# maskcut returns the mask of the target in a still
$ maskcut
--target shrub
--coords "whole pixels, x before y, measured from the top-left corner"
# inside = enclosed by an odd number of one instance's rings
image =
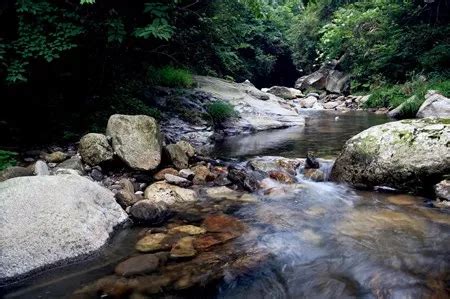
[[[212,103],[207,106],[207,109],[208,113],[212,120],[215,125],[219,125],[225,121],[229,119],[234,118],[238,116],[238,114],[234,109],[233,105],[227,102],[223,101],[217,101],[213,103]]]
[[[13,166],[17,164],[17,160],[15,159],[18,154],[14,152],[4,150],[0,150],[0,170],[2,170],[8,167]]]
[[[156,85],[170,87],[179,87],[188,88],[194,86],[194,80],[191,73],[187,70],[183,69],[175,68],[171,66],[167,66],[160,68],[150,67],[148,70],[148,79],[151,85]]]

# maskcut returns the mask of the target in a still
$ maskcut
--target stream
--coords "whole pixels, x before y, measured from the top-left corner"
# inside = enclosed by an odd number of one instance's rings
[[[235,263],[223,265],[224,276],[213,284],[194,288],[191,292],[161,293],[150,298],[402,298],[448,298],[450,285],[450,215],[440,210],[428,207],[426,198],[401,194],[357,191],[345,186],[327,182],[318,183],[306,179],[299,170],[296,176],[297,184],[292,185],[282,196],[273,196],[262,193],[255,194],[258,199],[256,203],[227,206],[227,213],[241,220],[247,227],[244,234],[229,243],[241,255],[253,258],[262,252],[265,258],[256,261],[257,266],[239,265],[247,271],[236,271]],[[289,157],[304,157],[308,151],[313,151],[317,157],[327,158],[336,156],[347,139],[368,127],[388,121],[387,117],[363,112],[352,112],[340,114],[321,112],[315,112],[309,115],[306,128],[292,128],[230,138],[217,145],[211,154],[216,157],[241,159],[261,155],[273,155]],[[111,273],[118,262],[131,254],[139,233],[139,228],[128,228],[117,233],[110,244],[98,254],[85,261],[48,271],[22,281],[7,289],[5,298],[70,298],[70,294],[86,284]],[[205,201],[198,204],[206,211],[224,203],[212,203]]]

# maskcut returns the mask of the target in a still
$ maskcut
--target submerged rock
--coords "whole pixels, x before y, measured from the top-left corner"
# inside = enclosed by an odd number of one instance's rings
[[[0,265],[0,280],[9,279],[27,272],[90,253],[101,248],[107,241],[115,226],[119,225],[127,219],[127,215],[115,201],[112,192],[87,179],[77,175],[59,175],[57,176],[40,176],[16,178],[0,183],[0,242],[2,246]]]
[[[137,275],[148,274],[157,270],[160,265],[164,263],[167,258],[168,253],[159,253],[155,254],[145,254],[132,257],[122,262],[116,266],[115,270],[115,274],[126,277]]]
[[[83,136],[80,140],[79,148],[79,152],[83,161],[89,165],[94,166],[113,159],[113,151],[110,145],[106,136],[102,134],[94,133],[90,133]]]
[[[450,123],[445,120],[422,119],[424,120],[406,120],[379,125],[368,129],[348,140],[343,150],[334,164],[331,174],[332,179],[348,183],[354,186],[370,188],[377,186],[385,186],[407,191],[420,192],[442,180],[442,177],[450,172],[450,149],[448,145],[450,141]]]
[[[156,168],[161,162],[161,158],[162,140],[158,123],[151,117],[144,115],[121,115],[117,114],[111,116],[108,122],[106,131],[107,135],[112,138],[112,146],[116,154],[131,168],[139,170],[151,170]]]
[[[192,237],[183,237],[175,243],[170,252],[170,257],[173,258],[181,258],[192,257],[196,255],[197,253],[193,245],[194,238]]]
[[[170,229],[169,232],[170,234],[181,233],[185,233],[191,235],[198,235],[203,234],[207,231],[204,228],[192,225],[183,225],[181,226],[177,226]]]
[[[170,216],[170,212],[167,206],[164,202],[155,202],[148,200],[140,200],[133,205],[130,210],[130,214],[134,220],[135,220],[139,223],[148,224],[159,224],[165,221]]]
[[[134,247],[140,252],[152,252],[164,250],[170,250],[170,249],[172,245],[168,242],[166,242],[167,238],[167,235],[163,233],[156,233],[154,234],[150,234],[145,236],[137,242],[136,246]]]

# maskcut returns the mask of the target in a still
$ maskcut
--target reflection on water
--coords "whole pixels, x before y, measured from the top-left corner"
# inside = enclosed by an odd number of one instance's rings
[[[218,297],[223,298],[448,298],[449,269],[450,263],[448,246],[450,242],[450,215],[425,207],[422,198],[374,193],[357,193],[345,187],[329,183],[315,183],[303,181],[304,188],[281,200],[267,199],[260,205],[242,209],[239,213],[241,217],[254,224],[258,231],[258,246],[270,251],[275,257],[265,271],[258,273],[251,273],[235,281],[222,284]]]
[[[306,127],[295,127],[279,130],[265,131],[246,136],[238,136],[230,137],[215,145],[211,154],[216,157],[247,157],[259,155],[277,155],[287,157],[305,157],[308,151],[314,151],[318,157],[326,158],[336,156],[342,148],[346,140],[360,132],[372,126],[384,123],[390,120],[384,115],[380,115],[359,111],[354,111],[343,113],[320,111],[310,111],[305,115],[306,119]]]

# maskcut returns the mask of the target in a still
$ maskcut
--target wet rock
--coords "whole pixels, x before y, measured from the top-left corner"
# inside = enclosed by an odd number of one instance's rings
[[[254,195],[237,191],[236,191],[224,186],[220,186],[222,187],[213,187],[206,189],[206,195],[211,198],[216,199],[224,199],[236,201],[249,202],[255,202],[258,200],[257,199]]]
[[[450,201],[450,180],[447,179],[440,182],[434,186],[434,190],[437,198],[444,200]]]
[[[180,170],[178,174],[183,178],[190,180],[194,180],[193,179],[195,176],[195,172],[190,169],[184,169]]]
[[[136,195],[128,190],[124,189],[117,192],[115,195],[116,200],[124,209],[130,206],[132,206],[140,200]]]
[[[152,201],[157,202],[163,202],[169,205],[176,203],[192,202],[198,200],[197,193],[193,190],[182,188],[177,186],[171,185],[165,182],[157,182],[147,187],[144,193],[144,197]]]
[[[145,236],[137,242],[137,243],[135,247],[137,251],[146,253],[147,252],[153,252],[165,250],[170,250],[172,246],[173,245],[168,242],[166,242],[167,239],[167,235],[163,233],[157,233],[153,234],[150,234]]]
[[[165,150],[171,162],[175,167],[177,169],[183,169],[188,167],[188,165],[189,159],[187,155],[183,150],[178,144],[170,144],[165,147]]]
[[[147,274],[155,271],[160,265],[164,263],[167,259],[168,253],[159,253],[157,254],[145,254],[132,257],[122,262],[115,267],[115,273],[120,276],[128,277],[132,276],[137,275]]]
[[[27,176],[31,176],[35,173],[33,173],[33,169],[17,166],[12,166],[14,167],[9,167],[0,172],[0,182],[5,181],[12,178],[19,177]]]
[[[218,175],[214,181],[214,185],[219,186],[227,186],[232,184],[232,182],[227,178],[228,174],[229,173],[222,173]]]
[[[221,214],[223,215],[211,215],[205,218],[203,225],[208,232],[218,232],[227,233],[225,232],[241,235],[245,227],[241,221],[236,218]]]
[[[167,174],[178,175],[178,171],[176,169],[172,168],[167,168],[163,169],[158,172],[153,176],[154,180],[159,181],[164,180],[165,178],[165,174]]]
[[[55,170],[64,169],[69,169],[74,170],[78,172],[78,174],[83,175],[85,174],[85,171],[83,165],[81,161],[81,158],[77,156],[74,156],[69,159],[57,165]]]
[[[205,229],[197,226],[191,225],[183,225],[181,226],[177,226],[170,229],[169,228],[169,232],[170,234],[181,233],[185,233],[191,235],[196,235],[203,234],[207,231]]]
[[[450,141],[450,124],[441,119],[427,119],[418,120],[404,120],[381,125],[370,128],[360,133],[349,140],[334,164],[331,174],[332,179],[348,183],[355,186],[362,185],[369,189],[375,186],[385,186],[405,191],[420,192],[426,191],[427,186],[432,186],[441,180],[443,176],[450,173],[450,149],[448,145]]]
[[[90,133],[83,136],[80,140],[79,148],[79,152],[83,161],[88,164],[92,166],[98,165],[104,162],[109,161],[113,159],[113,150],[109,143],[107,138],[105,135],[96,133]]]
[[[263,174],[256,171],[249,171],[242,167],[234,166],[230,166],[228,170],[228,179],[242,188],[246,190],[251,192],[255,192],[259,187],[259,180],[265,178]]]
[[[164,202],[156,202],[149,200],[140,200],[133,205],[130,210],[130,214],[134,220],[135,220],[139,223],[148,224],[159,224],[165,221],[171,214],[167,206]]]
[[[133,184],[129,179],[123,178],[119,181],[119,185],[122,186],[120,187],[130,193],[134,193],[135,191],[134,185]]]
[[[217,245],[222,244],[239,236],[235,233],[225,232],[223,233],[218,233],[210,234],[196,238],[193,243],[195,249],[199,250],[200,251],[206,250],[212,247]]]
[[[281,171],[271,171],[267,174],[269,174],[269,177],[281,183],[288,184],[296,183],[295,182],[295,178],[288,174],[288,173]]]
[[[208,182],[213,181],[216,177],[209,169],[207,166],[202,165],[198,165],[196,166],[191,168],[191,169],[195,174],[193,181],[194,184],[198,184],[198,185],[207,183]]]
[[[416,205],[424,202],[423,201],[414,196],[401,194],[402,195],[397,195],[389,196],[387,197],[387,201],[393,204],[398,205]]]
[[[1,221],[0,232],[2,247],[2,257],[0,261],[0,280],[24,274],[35,269],[91,253],[101,248],[107,241],[114,228],[127,220],[127,215],[115,201],[113,193],[86,178],[76,175],[60,175],[56,176],[37,176],[14,178],[1,183],[0,194],[0,217]]]
[[[58,163],[62,162],[68,158],[67,154],[60,151],[57,151],[50,154],[45,155],[44,159],[48,162],[51,163]]]
[[[174,175],[170,174],[165,174],[165,179],[167,183],[178,186],[183,187],[188,187],[192,185],[192,183],[191,181],[186,179],[179,176]]]
[[[323,171],[319,169],[313,169],[309,168],[311,169],[305,169],[304,172],[304,176],[312,181],[321,182],[325,181],[325,175]]]
[[[141,170],[153,170],[161,163],[161,156],[162,140],[159,126],[154,118],[144,115],[121,115],[117,114],[110,117],[107,126],[106,133],[112,140],[112,146],[116,154],[123,160],[125,164],[134,169]]]
[[[418,110],[416,117],[419,118],[431,117],[444,118],[450,118],[450,99],[445,97],[438,93],[434,91],[428,91],[425,97],[425,100]]]
[[[263,172],[276,171],[282,170],[287,172],[292,175],[296,175],[296,169],[301,166],[305,164],[305,159],[292,159],[276,156],[263,156],[265,157],[260,157],[249,160],[248,165],[254,170]]]
[[[320,168],[320,166],[319,162],[315,157],[314,153],[313,152],[309,152],[307,153],[307,157],[306,159],[304,168],[307,169],[316,169]]]
[[[194,238],[192,237],[183,237],[173,246],[170,252],[170,257],[173,258],[179,258],[192,257],[196,255],[197,253],[193,245]]]

